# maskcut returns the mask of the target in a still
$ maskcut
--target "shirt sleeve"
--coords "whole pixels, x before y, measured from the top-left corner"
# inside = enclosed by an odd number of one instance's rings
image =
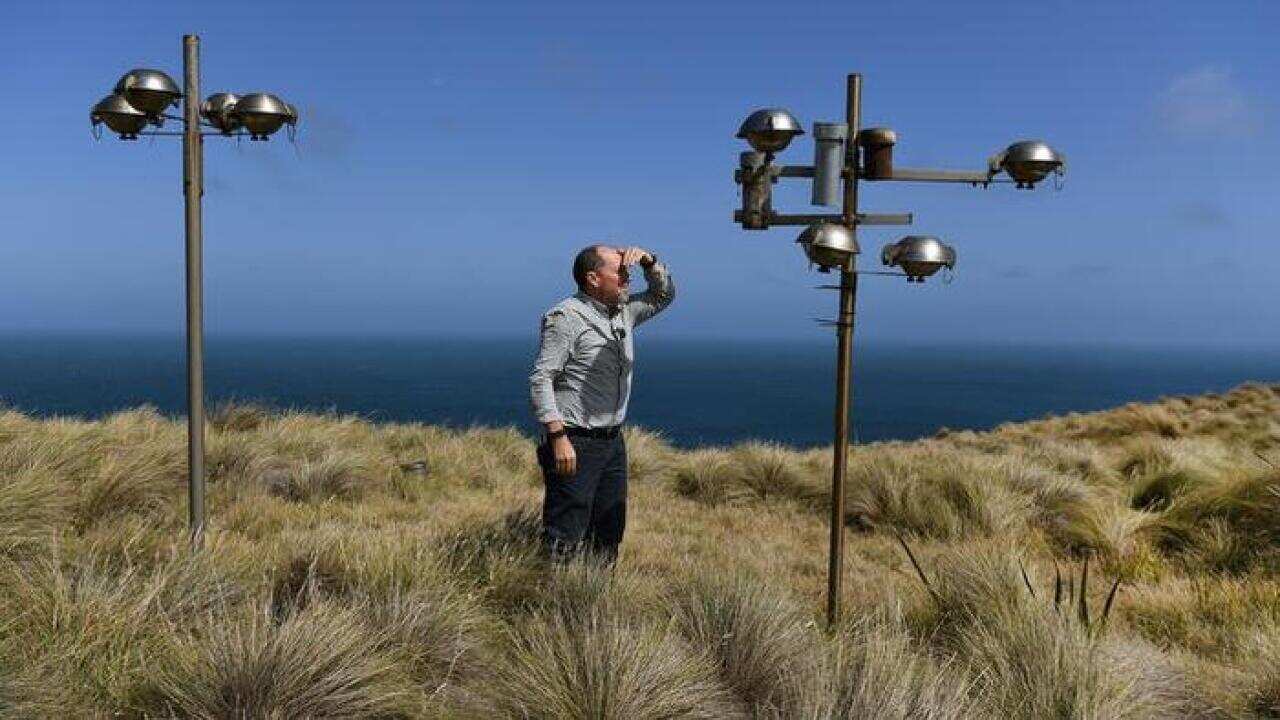
[[[570,356],[576,334],[576,326],[572,319],[561,310],[556,309],[549,312],[542,318],[539,349],[529,378],[532,408],[539,423],[564,421],[555,399],[553,380],[564,368]]]
[[[643,268],[647,286],[645,291],[634,296],[628,301],[627,306],[633,325],[641,324],[660,312],[670,305],[675,295],[675,287],[667,268],[661,262],[656,262],[647,268]]]

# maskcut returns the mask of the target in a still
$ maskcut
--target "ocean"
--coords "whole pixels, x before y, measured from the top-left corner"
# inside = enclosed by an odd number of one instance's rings
[[[940,428],[975,429],[1072,411],[1091,411],[1168,395],[1220,392],[1246,381],[1280,382],[1280,348],[1193,348],[1181,346],[912,346],[861,341],[855,348],[853,394],[854,437],[858,442],[931,436]],[[206,385],[209,405],[232,399],[282,407],[358,414],[374,421],[416,421],[460,427],[475,425],[515,425],[533,435],[526,381],[537,339],[377,338],[288,338],[212,336],[206,340]],[[718,341],[647,338],[637,346],[637,368],[629,422],[657,431],[681,447],[761,439],[802,446],[831,443],[835,354],[835,341]],[[147,404],[174,416],[185,412],[185,347],[182,337],[0,334],[0,404],[40,416],[96,416]]]

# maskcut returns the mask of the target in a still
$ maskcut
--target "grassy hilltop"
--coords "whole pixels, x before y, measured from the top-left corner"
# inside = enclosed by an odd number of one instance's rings
[[[550,571],[536,554],[540,485],[530,440],[511,429],[450,430],[231,406],[211,417],[208,550],[193,557],[185,549],[185,424],[143,408],[96,421],[42,420],[0,410],[0,717],[398,718],[1026,718],[1280,718],[1280,433],[1280,385],[1247,385],[1226,393],[1002,426],[992,432],[943,432],[933,439],[855,447],[849,462],[846,622],[829,632],[823,626],[830,454],[756,443],[678,452],[652,432],[630,432],[631,518],[619,568],[613,575],[586,562]],[[927,583],[913,567],[896,536],[912,549]],[[1123,580],[1108,613],[1103,612],[1116,578]],[[426,475],[401,468],[425,459]]]

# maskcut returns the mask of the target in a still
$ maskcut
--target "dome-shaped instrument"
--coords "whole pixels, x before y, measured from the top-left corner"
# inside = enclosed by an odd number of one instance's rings
[[[224,134],[230,134],[240,127],[240,119],[233,113],[239,98],[236,94],[229,93],[215,93],[208,96],[201,105],[200,112],[202,117]]]
[[[774,153],[785,149],[794,137],[805,133],[797,119],[783,108],[766,108],[754,112],[745,119],[735,136],[746,140],[757,152]]]
[[[823,271],[836,267],[845,268],[851,267],[853,257],[860,252],[859,244],[850,229],[842,225],[831,223],[820,222],[808,226],[795,241],[801,245],[808,258]]]
[[[899,266],[906,275],[909,282],[923,282],[924,278],[934,274],[943,267],[954,269],[956,260],[955,250],[935,237],[929,236],[907,236],[896,242],[888,244],[882,249],[881,258],[885,266]]]
[[[1065,158],[1045,142],[1037,140],[1027,140],[1013,143],[1003,152],[993,158],[992,171],[1003,170],[1017,182],[1017,186],[1030,188],[1054,172],[1061,172],[1065,165]]]
[[[252,93],[240,97],[236,103],[232,114],[250,134],[252,140],[266,140],[268,136],[276,132],[286,123],[293,124],[297,123],[297,114],[295,109],[276,96],[268,93]]]
[[[147,125],[147,115],[132,105],[121,95],[114,93],[100,100],[91,110],[90,117],[92,125],[104,124],[124,140],[137,139],[137,134]]]
[[[162,71],[142,68],[136,68],[123,75],[115,86],[115,92],[124,97],[127,102],[148,116],[157,116],[170,106],[175,105],[182,94],[174,80]]]

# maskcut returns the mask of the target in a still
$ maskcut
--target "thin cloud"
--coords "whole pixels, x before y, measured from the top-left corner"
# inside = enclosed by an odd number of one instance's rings
[[[1158,99],[1158,113],[1165,127],[1175,134],[1193,136],[1212,134],[1236,137],[1257,133],[1261,128],[1261,113],[1253,101],[1239,85],[1228,68],[1207,66],[1194,70],[1174,78]]]

